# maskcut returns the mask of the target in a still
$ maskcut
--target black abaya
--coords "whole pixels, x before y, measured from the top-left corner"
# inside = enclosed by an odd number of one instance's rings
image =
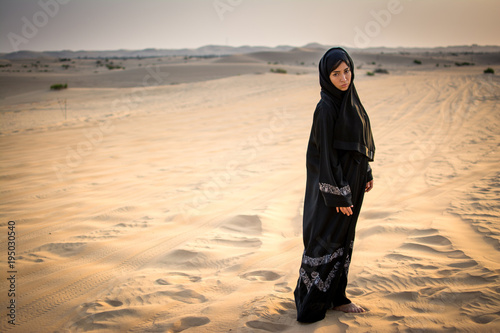
[[[316,108],[307,151],[307,179],[303,218],[303,232],[304,250],[296,289],[294,293],[297,310],[297,320],[303,322],[313,322],[323,319],[327,310],[331,307],[351,303],[346,296],[347,276],[352,254],[356,224],[365,192],[366,183],[372,179],[371,170],[368,162],[373,159],[374,148],[369,121],[351,83],[350,91],[344,94],[336,92],[332,83],[326,90],[320,78],[322,88],[321,99]],[[337,143],[339,134],[334,130],[339,123],[345,123],[345,112],[349,113],[351,130],[346,130],[352,137],[347,137],[348,147],[362,147],[362,149],[339,149]],[[353,116],[351,104],[346,106],[346,97],[351,98],[352,94],[361,107],[354,107],[361,114]],[[336,207],[351,207],[354,214],[348,216],[336,211]],[[364,133],[359,141],[348,142],[353,137],[352,132]],[[348,66],[352,67],[352,62],[348,55]],[[361,140],[366,137],[368,132],[369,142]],[[321,77],[322,65],[320,61],[320,77]],[[356,122],[356,116],[363,120]],[[361,127],[352,131],[353,126]],[[329,74],[333,69],[327,68]],[[329,93],[327,89],[337,94]]]

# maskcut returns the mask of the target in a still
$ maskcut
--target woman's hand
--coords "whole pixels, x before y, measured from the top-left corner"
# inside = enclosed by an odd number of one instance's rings
[[[337,214],[339,211],[348,216],[351,216],[353,214],[352,209],[353,206],[349,206],[351,207],[336,207]]]
[[[365,192],[368,192],[373,188],[374,184],[373,180],[372,180],[368,182],[367,183],[365,188]]]

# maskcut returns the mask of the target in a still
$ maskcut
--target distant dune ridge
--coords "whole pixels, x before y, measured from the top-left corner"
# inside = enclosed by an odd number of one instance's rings
[[[282,45],[274,47],[260,46],[241,46],[237,47],[220,45],[207,45],[194,49],[163,49],[149,48],[141,50],[129,50],[123,49],[119,50],[93,51],[82,50],[78,51],[69,50],[34,52],[36,51],[20,51],[0,54],[0,59],[13,59],[56,58],[130,58],[139,57],[143,58],[152,57],[181,56],[224,56],[236,54],[243,54],[261,52],[285,52],[297,48],[289,45]],[[407,47],[391,48],[384,47],[358,48],[346,47],[351,51],[373,53],[387,52],[389,53],[408,52],[413,53],[436,52],[446,52],[444,53],[457,52],[496,53],[500,52],[500,46],[487,46],[472,45],[468,46],[454,46],[430,48]],[[313,49],[326,50],[332,46],[316,43],[310,43],[301,47],[304,49]]]
[[[231,54],[224,48],[205,48],[203,52],[226,52],[223,57],[191,57],[187,54],[123,56],[76,53],[4,55],[0,61],[0,206],[1,226],[7,231],[8,221],[16,222],[16,291],[16,327],[1,319],[0,332],[121,332],[357,332],[440,331],[500,332],[500,208],[499,204],[500,90],[500,50],[478,46],[428,50],[351,50],[356,66],[356,87],[371,120],[377,147],[374,169],[375,187],[366,197],[358,225],[347,295],[369,311],[361,316],[330,311],[323,321],[309,325],[297,324],[293,296],[302,250],[302,211],[305,180],[305,151],[314,109],[319,97],[317,64],[326,47],[314,43],[301,48],[285,47],[276,50],[247,48]],[[68,88],[51,92],[50,84],[68,84]],[[0,304],[5,310],[9,300],[3,294]],[[497,74],[483,73],[488,66]],[[5,236],[0,243],[7,248]],[[5,255],[0,261],[7,267]]]

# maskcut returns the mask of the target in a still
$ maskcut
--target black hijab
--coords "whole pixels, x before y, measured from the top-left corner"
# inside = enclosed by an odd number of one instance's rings
[[[321,98],[326,101],[334,110],[337,115],[335,123],[333,136],[334,140],[333,147],[339,149],[356,151],[368,157],[370,161],[373,161],[375,148],[368,116],[359,98],[354,85],[354,68],[352,59],[344,49],[340,48],[332,48],[325,53],[319,63],[319,71],[321,91]],[[330,80],[330,73],[339,66],[344,61],[352,73],[350,85],[346,91],[342,91],[335,87]]]

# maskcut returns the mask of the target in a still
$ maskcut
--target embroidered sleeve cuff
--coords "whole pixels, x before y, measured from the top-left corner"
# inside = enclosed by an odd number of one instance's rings
[[[326,183],[319,183],[319,188],[322,194],[325,201],[325,205],[329,207],[347,207],[352,206],[352,196],[350,186],[348,185],[340,188]]]

